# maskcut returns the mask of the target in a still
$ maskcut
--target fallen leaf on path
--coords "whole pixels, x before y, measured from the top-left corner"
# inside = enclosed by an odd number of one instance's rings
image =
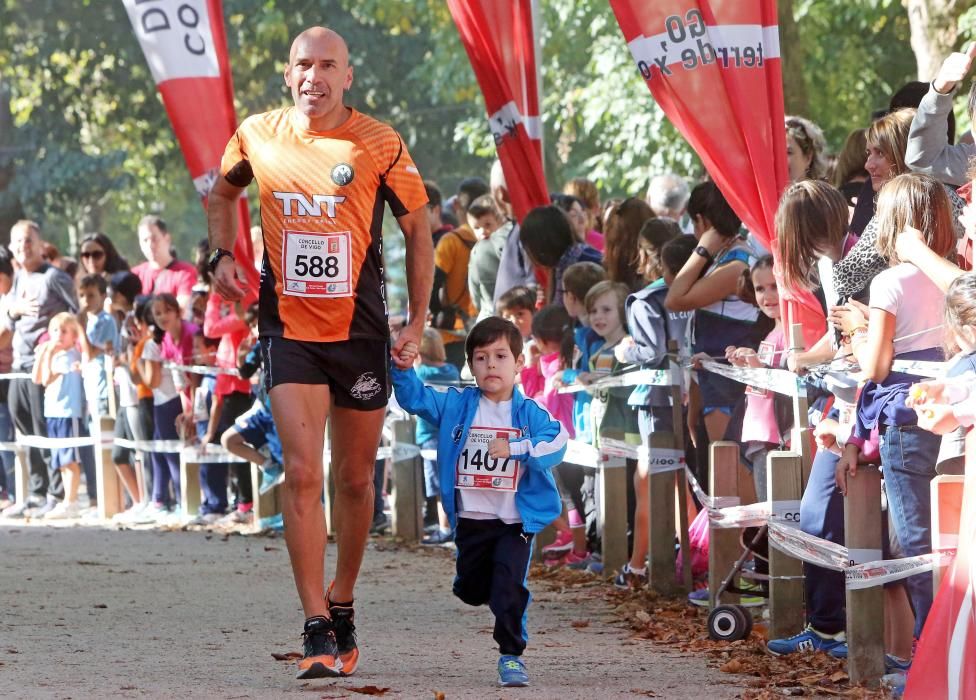
[[[737,659],[731,659],[720,667],[720,671],[726,673],[730,673],[734,674],[742,672],[743,666],[741,662]]]
[[[387,687],[382,688],[372,685],[368,685],[360,687],[349,687],[343,689],[353,692],[366,695],[373,695],[382,696],[391,690]]]
[[[579,620],[571,622],[571,627],[579,629],[588,627],[590,623],[585,620]]]
[[[445,700],[446,698],[445,693],[441,691],[434,691],[434,700]]]
[[[285,653],[272,653],[271,655],[273,659],[281,661],[287,661],[302,658],[302,654],[297,652],[287,652]]]
[[[92,607],[99,609],[107,609],[108,606],[105,604],[98,603],[100,604],[96,604]]]
[[[630,690],[631,693],[648,697],[658,697],[654,691],[648,690],[643,690],[634,688]]]
[[[280,547],[266,546],[262,549],[266,552],[276,551],[280,551]]]
[[[829,677],[830,681],[836,683],[849,680],[849,678],[847,673],[843,671],[837,671]]]

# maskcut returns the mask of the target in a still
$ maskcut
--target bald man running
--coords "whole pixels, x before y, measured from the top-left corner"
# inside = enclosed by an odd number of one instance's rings
[[[315,26],[302,32],[293,42],[284,78],[295,105],[246,118],[227,146],[208,204],[210,263],[216,290],[230,301],[242,298],[233,257],[236,201],[255,178],[259,186],[265,250],[261,275],[259,329],[273,416],[282,442],[286,478],[283,502],[285,536],[297,589],[305,614],[304,657],[299,664],[298,679],[351,675],[360,660],[353,619],[353,596],[373,514],[373,469],[390,389],[387,372],[390,349],[386,312],[381,224],[385,201],[397,218],[406,240],[406,265],[410,319],[391,351],[405,360],[415,357],[425,321],[433,275],[433,255],[423,182],[400,136],[390,127],[343,105],[343,96],[354,80],[345,41],[333,30]],[[336,482],[335,523],[338,553],[336,579],[325,589],[326,530],[322,505],[324,432],[327,419],[332,421],[332,470]]]

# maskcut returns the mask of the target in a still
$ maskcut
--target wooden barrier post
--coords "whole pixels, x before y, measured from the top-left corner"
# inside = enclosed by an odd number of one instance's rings
[[[848,653],[848,672],[851,682],[875,682],[885,673],[884,654],[884,599],[881,585],[846,592],[846,613]],[[880,471],[873,466],[859,466],[855,476],[847,478],[847,495],[845,499],[845,534],[851,565],[881,559],[882,528]]]
[[[813,455],[809,432],[809,408],[806,393],[801,391],[799,396],[794,396],[792,400],[794,424],[791,434],[791,445],[792,451],[798,453],[802,459],[802,485],[805,486],[808,480],[812,466]],[[789,326],[789,349],[794,352],[804,351],[803,325],[794,323]]]
[[[693,582],[691,562],[691,551],[689,537],[689,515],[688,511],[690,500],[688,493],[688,483],[685,469],[675,470],[675,506],[677,510],[680,548],[682,555],[682,581],[686,592],[690,593],[693,588]],[[671,395],[673,448],[683,452],[685,448],[684,433],[683,390],[683,380],[684,374],[679,361],[679,346],[676,340],[668,340],[668,352],[670,357],[669,366],[672,376]]]
[[[184,520],[191,519],[199,514],[202,498],[200,483],[200,464],[198,456],[192,460],[187,459],[182,452],[180,456],[181,500],[180,504]]]
[[[424,501],[424,487],[422,462],[419,455],[398,460],[394,458],[392,468],[393,491],[391,495],[392,505],[391,509],[392,517],[391,529],[394,536],[409,542],[420,542],[423,536],[423,528],[422,505]],[[411,418],[394,422],[394,449],[397,444],[412,445],[415,441],[415,420]]]
[[[554,541],[557,533],[556,528],[550,523],[534,537],[533,541],[531,561],[534,563],[540,563],[543,561],[542,548]]]
[[[95,442],[94,448],[96,479],[96,491],[98,503],[98,517],[102,519],[109,519],[124,509],[124,489],[112,458],[114,430],[114,420],[109,416],[92,416],[91,425],[91,432]],[[92,489],[90,483],[87,488]]]
[[[21,446],[14,452],[15,458],[14,466],[15,468],[15,499],[17,503],[23,503],[30,497],[29,472],[29,450],[32,449]],[[20,439],[15,441],[20,443]]]
[[[723,593],[720,600],[716,600],[716,593],[724,578],[728,575],[738,558],[740,550],[738,529],[715,528],[709,525],[709,599],[710,607],[715,607],[717,603],[734,604],[739,603],[739,596],[728,592]],[[717,441],[710,444],[710,480],[713,497],[738,497],[739,447],[735,442]]]
[[[253,529],[260,530],[260,520],[277,514],[281,511],[279,495],[280,487],[274,488],[264,494],[260,494],[260,487],[262,479],[262,472],[258,464],[249,462],[253,499]]]
[[[649,551],[648,580],[652,590],[668,594],[675,592],[675,581],[675,479],[672,471],[662,471],[654,473],[656,462],[655,449],[673,450],[675,444],[673,434],[669,432],[655,432],[651,434],[648,454],[650,474],[648,480],[650,512],[649,525]]]
[[[805,621],[802,561],[793,558],[771,546],[768,553],[769,563],[769,608],[770,614],[769,639],[779,639],[789,637],[802,631]],[[768,454],[767,469],[767,494],[772,518],[785,521],[793,525],[799,525],[800,500],[802,496],[802,458],[798,453],[774,451]],[[793,577],[785,580],[779,577]]]
[[[598,472],[599,510],[602,523],[602,549],[604,573],[608,575],[616,573],[629,559],[627,536],[627,471],[625,458],[611,455],[603,455]]]

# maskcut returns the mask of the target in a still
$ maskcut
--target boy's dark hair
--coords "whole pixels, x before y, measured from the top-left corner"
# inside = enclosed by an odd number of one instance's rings
[[[523,351],[523,342],[520,332],[513,323],[497,316],[491,316],[477,323],[468,334],[465,344],[466,359],[469,366],[472,364],[474,352],[479,348],[490,344],[501,338],[506,339],[514,356],[518,357]]]
[[[78,290],[94,287],[101,295],[106,295],[108,286],[104,277],[98,274],[89,274],[82,277],[78,284]]]
[[[534,290],[526,286],[516,286],[501,295],[497,305],[496,312],[500,314],[522,310],[526,310],[534,313],[535,309],[537,295]]]
[[[565,212],[555,205],[533,208],[523,219],[520,230],[520,243],[533,263],[542,267],[555,268],[567,250],[571,248],[575,242],[570,222]]]
[[[149,326],[154,325],[154,318],[152,312],[152,303],[153,297],[150,295],[138,295],[134,301],[135,317],[142,323]]]
[[[683,235],[667,242],[661,250],[661,259],[664,266],[670,274],[676,276],[691,256],[698,244],[694,236],[687,235]]]
[[[469,207],[473,201],[482,196],[490,193],[489,185],[482,178],[476,177],[469,177],[462,180],[458,187],[456,198],[457,203],[463,215],[466,215]]]
[[[489,193],[488,195],[483,195],[473,200],[467,211],[468,215],[477,218],[487,214],[493,214],[500,219],[502,218],[492,197]]]
[[[113,295],[116,293],[122,294],[130,305],[134,304],[136,298],[141,292],[141,282],[137,275],[128,271],[121,271],[112,274],[109,281],[109,287]]]
[[[434,208],[438,206],[442,206],[443,200],[441,191],[435,182],[425,179],[424,184],[426,195],[428,199],[428,206]]]
[[[699,215],[708,220],[718,233],[727,238],[737,235],[741,225],[741,221],[726,200],[724,196],[715,183],[711,181],[706,181],[696,186],[691,192],[687,206],[687,213],[693,220]]]
[[[680,236],[684,235],[678,223],[672,219],[656,217],[646,221],[642,226],[638,234],[639,238],[651,246],[659,252],[667,242]]]
[[[215,348],[219,346],[221,339],[220,337],[211,338],[205,334],[202,328],[198,328],[196,332],[194,333],[194,337],[200,337],[207,348]]]
[[[535,339],[547,342],[559,343],[560,348],[560,356],[564,368],[570,368],[572,364],[574,345],[573,321],[562,305],[550,304],[540,310],[534,316],[532,320],[532,334]]]
[[[582,303],[590,289],[596,284],[607,279],[607,272],[602,266],[592,262],[578,262],[567,267],[563,274],[562,282],[564,290],[572,294]]]

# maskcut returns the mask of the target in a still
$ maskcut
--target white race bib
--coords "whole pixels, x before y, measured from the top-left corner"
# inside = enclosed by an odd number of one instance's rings
[[[518,482],[519,462],[513,457],[504,459],[490,457],[488,453],[488,444],[497,438],[508,439],[521,436],[520,430],[509,428],[489,428],[472,426],[468,432],[467,439],[458,457],[456,465],[456,488],[515,492]]]
[[[351,281],[351,232],[322,233],[285,230],[283,234],[283,245],[284,295],[331,298],[353,296]]]

